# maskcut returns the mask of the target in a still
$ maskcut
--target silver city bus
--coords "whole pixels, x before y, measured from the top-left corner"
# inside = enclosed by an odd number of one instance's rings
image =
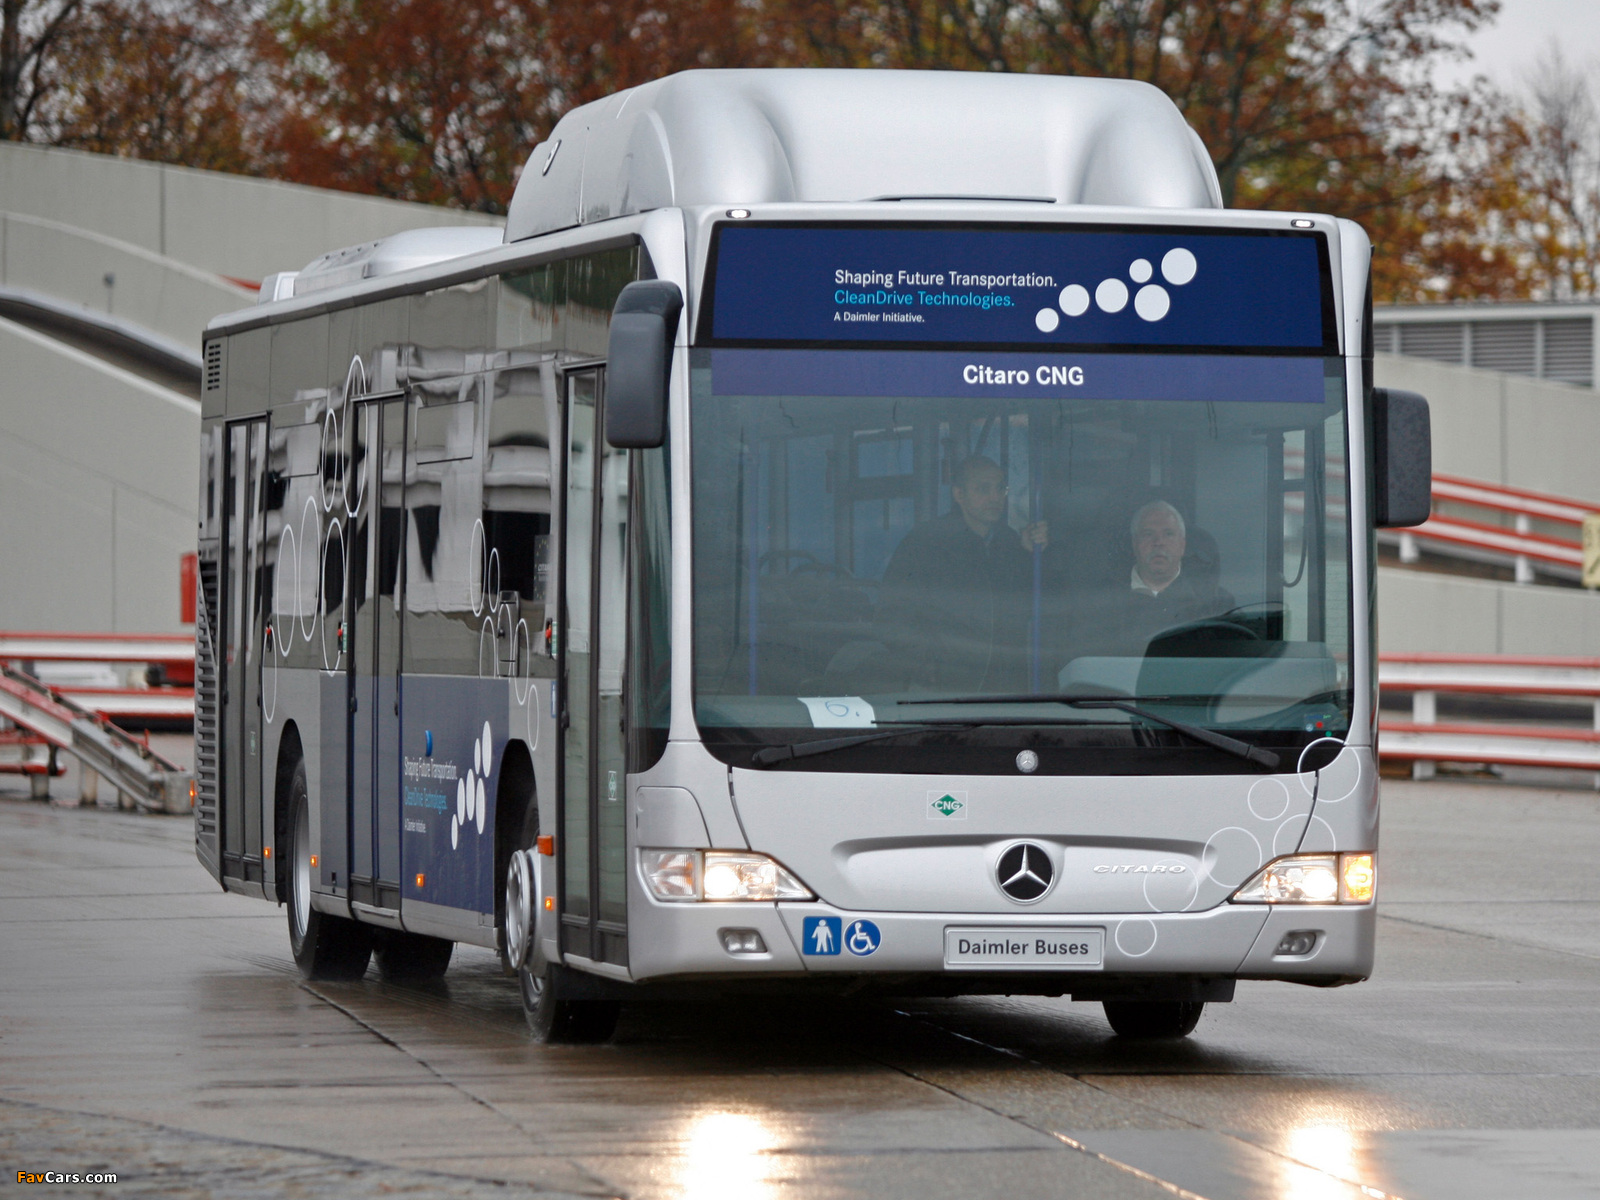
[[[1429,475],[1426,402],[1371,386],[1369,241],[1355,224],[1323,216],[1224,210],[1205,149],[1165,96],[1137,82],[949,73],[703,71],[673,76],[574,110],[532,154],[503,230],[426,230],[336,252],[265,284],[262,305],[212,322],[204,346],[196,850],[225,888],[286,904],[293,955],[307,975],[438,977],[457,941],[499,949],[541,1037],[606,1037],[622,1001],[681,994],[693,986],[1063,995],[1099,1002],[1119,1034],[1180,1036],[1243,978],[1335,985],[1366,978],[1373,962],[1378,819],[1373,528],[1424,519]]]

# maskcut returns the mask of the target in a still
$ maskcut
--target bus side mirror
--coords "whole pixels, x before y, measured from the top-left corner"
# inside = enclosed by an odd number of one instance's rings
[[[1380,529],[1418,526],[1428,520],[1431,510],[1431,428],[1428,401],[1418,393],[1395,389],[1372,389],[1374,448],[1374,525]]]
[[[606,373],[605,434],[608,444],[619,449],[647,449],[660,447],[665,441],[667,425],[667,401],[672,350],[684,299],[678,285],[666,280],[645,280],[628,284],[619,294],[610,324]]]

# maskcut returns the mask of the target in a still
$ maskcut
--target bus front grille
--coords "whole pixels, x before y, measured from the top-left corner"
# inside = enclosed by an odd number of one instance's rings
[[[217,657],[214,634],[217,627],[219,565],[214,554],[199,559],[196,636],[195,708],[195,771],[197,790],[195,813],[197,837],[216,837],[218,830],[220,755],[220,705]]]

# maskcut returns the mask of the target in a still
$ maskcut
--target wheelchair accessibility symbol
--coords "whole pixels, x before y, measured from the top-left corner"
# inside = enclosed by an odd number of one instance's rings
[[[856,920],[850,924],[843,937],[845,948],[852,954],[858,956],[866,956],[876,952],[881,942],[881,936],[878,928],[873,922],[866,920]]]

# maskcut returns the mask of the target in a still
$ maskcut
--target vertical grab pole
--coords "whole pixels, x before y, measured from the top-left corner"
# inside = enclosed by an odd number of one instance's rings
[[[1032,547],[1032,615],[1030,630],[1030,693],[1036,695],[1041,694],[1042,654],[1042,547],[1036,543]],[[1042,516],[1042,490],[1039,478],[1039,458],[1033,429],[1029,427],[1029,460],[1030,524],[1038,522]]]
[[[747,541],[747,606],[748,694],[755,695],[758,690],[758,655],[757,632],[760,552],[758,527],[760,507],[758,484],[759,455],[757,447],[752,445],[745,448],[744,530]]]

